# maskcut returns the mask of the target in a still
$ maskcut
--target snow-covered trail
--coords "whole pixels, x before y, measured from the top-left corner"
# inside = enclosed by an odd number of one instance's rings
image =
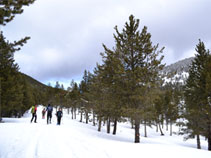
[[[38,116],[37,123],[30,123],[31,116],[29,114],[28,117],[19,119],[10,119],[8,118],[4,119],[6,123],[1,124],[1,129],[6,129],[0,132],[0,158],[53,158],[66,158],[75,157],[73,158],[82,157],[105,157],[101,154],[104,152],[98,144],[96,145],[97,138],[94,142],[89,138],[90,131],[88,132],[89,129],[80,128],[81,123],[77,121],[71,121],[70,116],[64,116],[61,126],[56,125],[56,118],[57,117],[53,116],[52,123],[47,125],[46,119],[42,119]],[[95,133],[97,131],[90,129]],[[83,139],[86,137],[88,139]]]
[[[159,157],[165,158],[172,157],[170,158],[187,157],[196,158],[201,157],[206,158],[211,157],[211,152],[204,150],[199,150],[195,149],[195,140],[187,142],[183,142],[181,136],[168,137],[170,136],[161,137],[159,133],[155,133],[153,129],[149,129],[148,132],[149,137],[145,138],[141,137],[141,144],[133,144],[134,132],[127,123],[119,124],[118,127],[117,135],[107,134],[104,127],[102,132],[97,132],[97,128],[89,124],[81,123],[77,120],[71,120],[70,115],[64,114],[61,126],[56,125],[56,118],[54,114],[53,117],[52,124],[47,125],[46,119],[41,119],[41,113],[42,107],[38,107],[38,116],[37,123],[30,123],[31,116],[30,113],[26,114],[24,118],[19,119],[9,118],[4,119],[5,123],[0,123],[0,158],[85,158],[83,157],[92,158],[116,158],[141,157],[145,156],[150,158]],[[207,142],[202,140],[202,146],[205,150]]]

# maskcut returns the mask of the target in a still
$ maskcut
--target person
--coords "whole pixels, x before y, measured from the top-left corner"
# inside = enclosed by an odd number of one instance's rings
[[[37,123],[37,113],[36,115],[37,109],[37,105],[34,106],[34,104],[31,109],[32,117],[31,122],[32,124],[33,118],[34,120],[35,118],[34,123]]]
[[[51,123],[52,114],[53,110],[53,108],[49,103],[46,110],[47,114],[47,124]]]
[[[45,119],[45,115],[46,111],[45,108],[43,108],[42,113],[42,119]]]
[[[59,108],[59,109],[56,114],[57,118],[57,125],[60,125],[62,116],[63,116],[62,108]]]

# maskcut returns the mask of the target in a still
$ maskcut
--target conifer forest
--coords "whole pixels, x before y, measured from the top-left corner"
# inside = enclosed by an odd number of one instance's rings
[[[46,85],[21,72],[19,66],[15,61],[14,54],[16,53],[30,41],[30,37],[24,37],[15,41],[8,41],[4,34],[4,31],[0,30],[0,121],[5,117],[22,117],[25,112],[33,105],[42,105],[46,106],[49,104],[56,108],[60,106],[67,109],[73,120],[80,116],[80,122],[91,124],[100,132],[103,125],[105,125],[108,133],[115,135],[118,128],[118,123],[129,121],[134,131],[134,143],[139,143],[142,141],[140,135],[140,125],[144,125],[144,136],[147,137],[147,128],[152,126],[156,127],[161,136],[165,137],[162,126],[169,128],[170,135],[173,135],[172,128],[173,125],[179,126],[180,130],[177,134],[184,135],[184,139],[196,139],[197,148],[201,149],[200,139],[199,135],[205,137],[208,144],[208,150],[211,150],[211,54],[202,39],[196,40],[195,51],[195,57],[191,59],[186,71],[188,75],[185,77],[178,75],[178,69],[174,70],[167,70],[167,66],[163,62],[165,46],[160,46],[159,43],[154,44],[151,37],[152,36],[148,29],[136,16],[131,14],[123,26],[115,26],[113,36],[114,44],[111,48],[102,43],[103,52],[98,52],[101,56],[101,64],[97,63],[93,71],[84,70],[83,78],[79,83],[73,80],[68,88],[65,88],[58,80],[55,86]],[[6,27],[17,15],[22,13],[25,6],[33,5],[34,0],[16,0],[12,1],[8,0],[0,0],[0,29]]]

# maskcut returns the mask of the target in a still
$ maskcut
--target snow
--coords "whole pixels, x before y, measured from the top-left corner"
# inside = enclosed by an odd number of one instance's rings
[[[83,157],[92,158],[112,158],[145,157],[152,158],[156,157],[169,158],[187,157],[196,158],[201,157],[206,158],[211,157],[211,152],[207,150],[207,142],[203,138],[201,139],[202,149],[200,150],[196,149],[196,140],[183,141],[183,137],[175,135],[169,137],[169,131],[164,130],[166,136],[160,136],[160,134],[155,131],[155,128],[147,128],[148,136],[147,138],[141,136],[140,143],[133,143],[134,139],[134,129],[131,129],[130,123],[119,123],[117,129],[117,135],[107,134],[104,126],[101,133],[97,131],[97,127],[92,125],[91,123],[87,124],[79,122],[79,120],[72,120],[70,115],[65,112],[60,126],[56,125],[56,115],[53,116],[52,124],[47,125],[46,120],[41,118],[41,113],[42,107],[38,106],[38,116],[37,123],[30,123],[31,115],[30,113],[26,113],[24,117],[19,119],[13,118],[3,118],[4,122],[0,124],[0,158],[85,158]],[[143,136],[143,127],[141,127],[141,133]],[[177,132],[177,127],[174,127],[174,132]]]
[[[187,79],[189,75],[189,73],[184,71],[179,73],[178,73],[173,76],[172,78],[164,77],[164,83],[173,83],[177,82],[182,84],[183,86],[184,84]]]

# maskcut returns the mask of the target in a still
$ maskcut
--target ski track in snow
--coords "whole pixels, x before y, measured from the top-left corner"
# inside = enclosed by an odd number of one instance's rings
[[[37,123],[30,123],[31,115],[29,112],[22,119],[8,118],[4,118],[5,123],[0,124],[0,158],[86,158],[116,158],[120,157],[122,158],[146,156],[150,158],[158,157],[167,158],[171,153],[171,158],[186,157],[196,158],[201,157],[206,158],[211,157],[211,152],[206,151],[207,143],[205,140],[201,139],[202,146],[203,150],[196,150],[196,140],[191,140],[185,143],[182,136],[176,136],[170,137],[168,131],[165,132],[165,136],[160,136],[160,134],[155,132],[155,129],[147,128],[148,132],[148,138],[141,137],[140,139],[141,143],[137,144],[133,143],[134,135],[134,130],[130,128],[130,123],[124,123],[118,124],[117,131],[117,135],[115,136],[106,133],[105,126],[102,127],[102,132],[98,132],[96,127],[91,124],[80,123],[78,120],[72,120],[70,116],[64,112],[64,116],[62,120],[61,126],[56,125],[55,110],[53,115],[52,124],[47,124],[45,119],[41,119],[41,115],[42,107],[39,107],[37,112],[38,116]],[[143,136],[143,128],[141,128],[140,132]]]

